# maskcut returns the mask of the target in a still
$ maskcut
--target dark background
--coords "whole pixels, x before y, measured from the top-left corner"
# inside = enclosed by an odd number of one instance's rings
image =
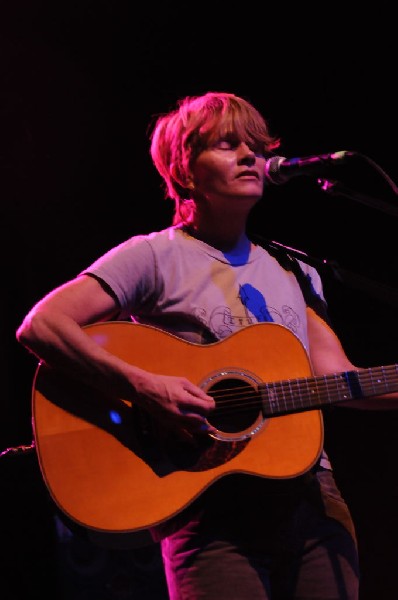
[[[230,91],[246,97],[267,117],[274,132],[282,137],[280,154],[289,158],[352,149],[369,160],[352,161],[338,169],[337,178],[350,192],[349,197],[324,193],[314,177],[297,177],[282,186],[271,186],[253,215],[251,227],[256,233],[302,250],[338,269],[321,268],[334,326],[352,360],[361,367],[388,364],[397,361],[397,302],[396,219],[397,197],[387,179],[397,182],[396,37],[394,15],[363,6],[350,16],[333,4],[307,10],[283,5],[271,8],[261,3],[220,6],[216,16],[214,3],[139,6],[126,1],[16,1],[0,10],[1,231],[2,283],[0,327],[1,341],[2,418],[0,428],[2,511],[0,521],[2,559],[0,584],[3,598],[41,597],[47,590],[52,597],[81,598],[165,598],[160,564],[156,546],[113,552],[79,542],[59,525],[43,482],[32,445],[31,392],[36,360],[15,343],[15,331],[26,312],[44,294],[71,277],[112,246],[132,235],[168,226],[172,208],[164,198],[160,180],[150,161],[147,129],[154,115],[171,109],[179,97],[210,91]],[[398,518],[396,412],[376,412],[336,409],[325,414],[326,443],[339,482],[356,520],[362,567],[361,599],[389,600],[398,596],[396,577]]]

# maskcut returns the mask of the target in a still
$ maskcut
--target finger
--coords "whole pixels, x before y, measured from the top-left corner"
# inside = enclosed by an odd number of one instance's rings
[[[184,413],[184,420],[188,429],[196,434],[205,434],[214,433],[216,430],[207,420],[205,417],[195,412],[190,412],[182,410],[179,412]]]
[[[212,396],[208,394],[203,390],[199,387],[195,385],[190,382],[189,381],[186,388],[185,388],[188,393],[194,398],[208,402],[209,400],[213,405],[214,401],[214,400]]]

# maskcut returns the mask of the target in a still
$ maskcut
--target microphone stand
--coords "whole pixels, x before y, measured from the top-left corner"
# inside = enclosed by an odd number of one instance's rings
[[[343,283],[349,282],[351,286],[371,294],[378,299],[391,305],[398,308],[398,289],[383,285],[379,282],[371,280],[360,275],[338,267],[336,263],[329,263],[329,266],[336,277]],[[392,205],[379,199],[374,198],[352,189],[335,180],[318,179],[318,183],[323,191],[333,196],[340,195],[359,202],[372,208],[377,209],[394,216],[398,216],[398,207]],[[398,195],[398,188],[396,184],[378,164],[367,156],[359,153],[355,153],[356,156],[365,161],[379,173],[389,185],[395,195]],[[328,264],[326,260],[321,262]]]
[[[333,196],[341,195],[360,202],[373,208],[378,209],[394,216],[398,216],[398,208],[378,199],[372,197],[361,193],[345,186],[340,182],[335,180],[319,179],[317,181],[323,191]],[[350,154],[360,160],[364,161],[374,169],[387,183],[395,195],[398,196],[398,187],[389,175],[385,172],[381,166],[369,157],[358,152],[351,152]]]
[[[395,308],[398,308],[398,289],[382,284],[381,282],[372,280],[357,273],[352,272],[342,268],[333,262],[322,261],[329,266],[336,278],[342,283],[351,285],[351,287],[367,293],[371,295],[380,301],[390,305]]]
[[[383,284],[378,281],[372,280],[359,274],[340,267],[336,261],[331,261],[312,256],[300,250],[295,249],[272,240],[270,243],[274,246],[283,249],[296,258],[311,265],[319,270],[328,268],[336,280],[343,284],[349,284],[354,288],[364,291],[381,301],[387,303],[398,309],[398,289]]]
[[[355,200],[373,208],[378,209],[394,216],[398,216],[398,207],[393,206],[383,201],[361,193],[345,186],[339,182],[334,180],[318,179],[318,183],[323,191],[333,196],[343,196]]]

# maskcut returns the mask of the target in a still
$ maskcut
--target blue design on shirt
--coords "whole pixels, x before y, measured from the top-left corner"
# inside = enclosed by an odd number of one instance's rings
[[[272,322],[273,319],[268,309],[266,301],[263,295],[255,288],[250,284],[245,284],[240,286],[239,291],[239,296],[243,305],[255,316],[258,322]]]

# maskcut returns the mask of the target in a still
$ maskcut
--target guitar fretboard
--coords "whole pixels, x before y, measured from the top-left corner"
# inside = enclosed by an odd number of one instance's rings
[[[264,416],[274,416],[320,408],[332,404],[349,400],[374,396],[397,391],[398,387],[398,364],[365,369],[360,371],[350,371],[308,378],[300,378],[262,384],[260,388],[263,405]]]

